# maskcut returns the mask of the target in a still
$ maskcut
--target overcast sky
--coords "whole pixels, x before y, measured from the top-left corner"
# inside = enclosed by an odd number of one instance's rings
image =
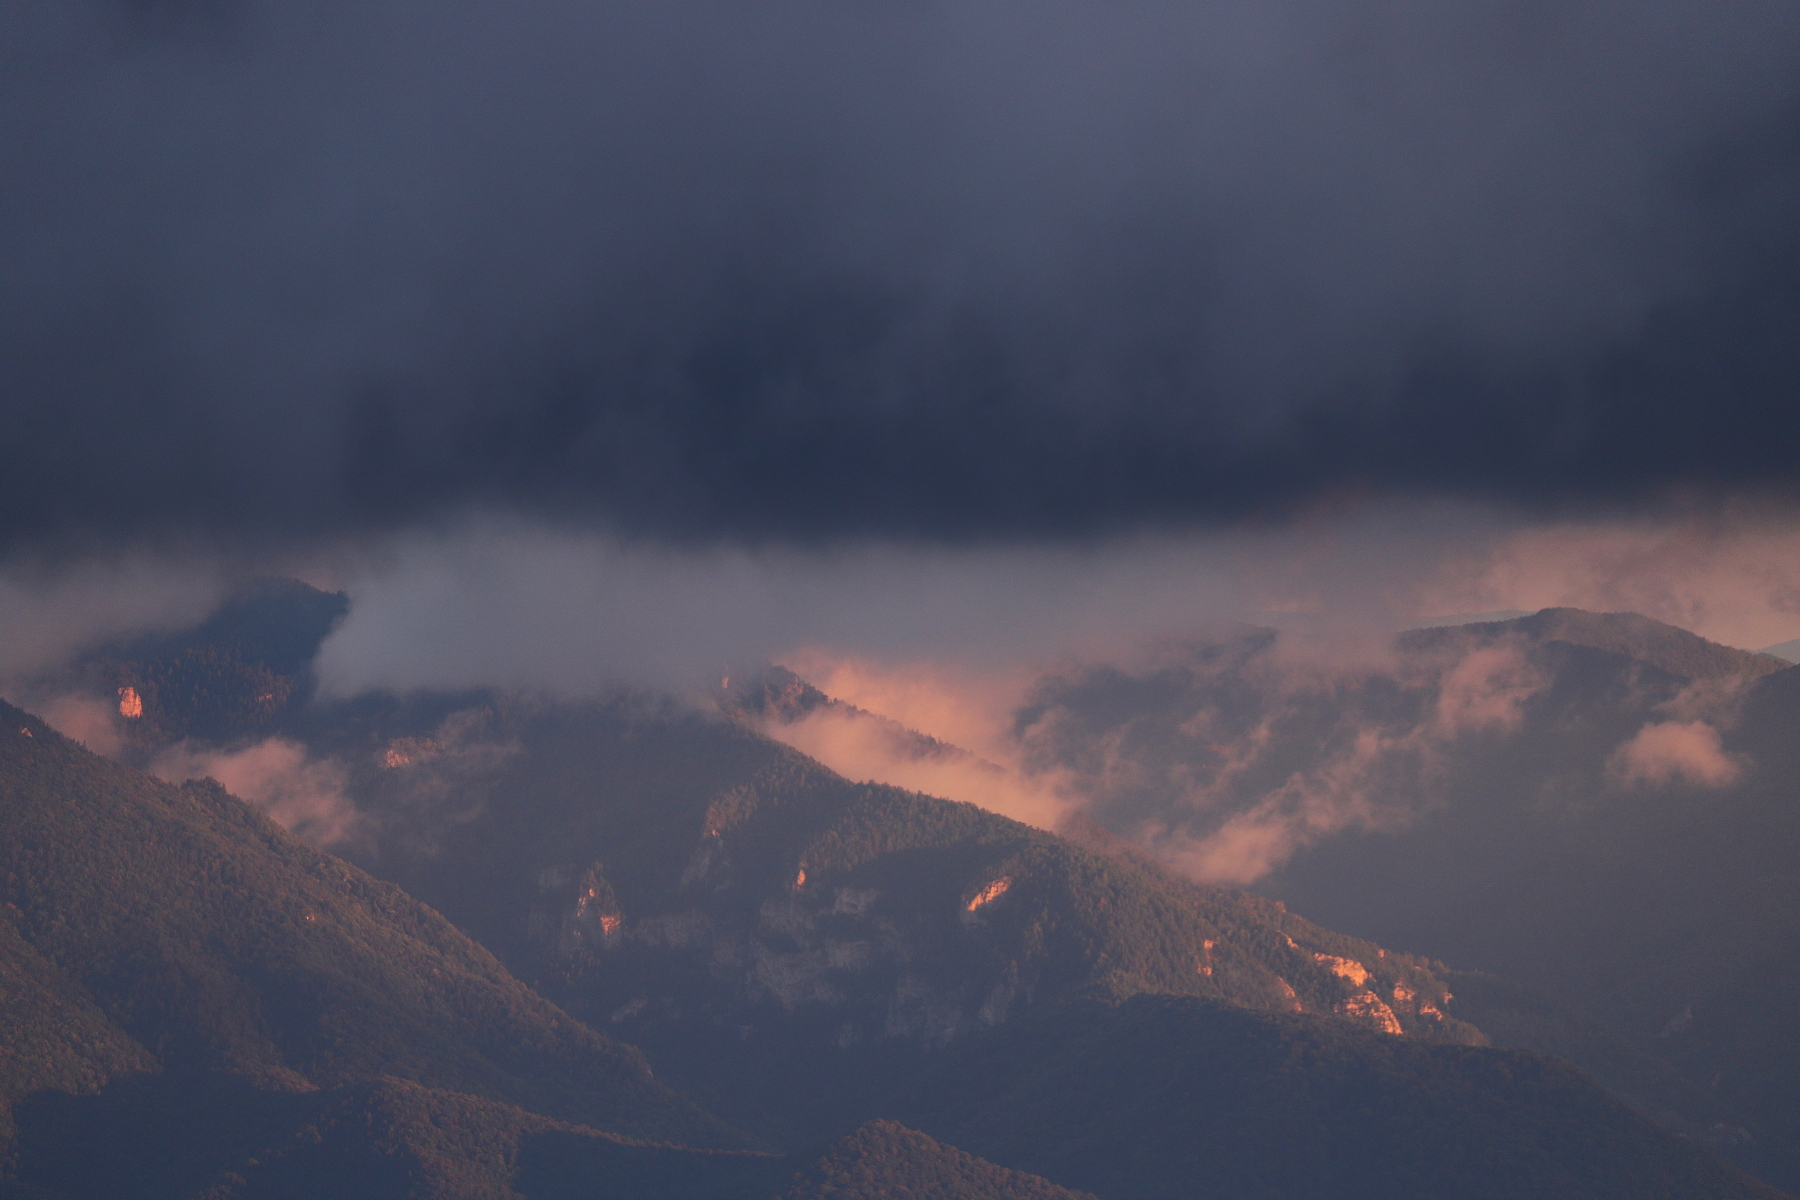
[[[1561,604],[1634,609],[1752,648],[1800,635],[1796,447],[1800,439],[1800,7],[1787,3],[1050,0],[44,0],[0,9],[0,671],[26,669],[108,629],[192,620],[234,577],[280,570],[351,590],[358,608],[324,660],[334,687],[490,680],[575,688],[607,678],[685,686],[747,656],[954,663],[1011,677],[1058,654],[1114,654],[1227,617],[1286,621],[1346,644],[1427,615]]]
[[[0,543],[12,554],[141,543],[312,547],[475,510],[685,544],[1067,541],[1285,519],[1323,501],[1431,496],[1562,518],[1726,495],[1790,496],[1800,435],[1800,139],[1800,6],[1766,0],[1520,2],[1083,0],[310,0],[44,0],[0,9]]]

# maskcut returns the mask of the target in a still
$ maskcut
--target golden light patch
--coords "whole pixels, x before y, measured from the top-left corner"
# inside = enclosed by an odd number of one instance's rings
[[[1003,894],[1010,888],[1012,881],[1009,877],[1001,877],[989,883],[966,903],[966,911],[972,912],[996,899]]]

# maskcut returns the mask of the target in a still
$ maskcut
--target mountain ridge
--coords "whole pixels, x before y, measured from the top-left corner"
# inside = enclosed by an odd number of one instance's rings
[[[1297,829],[1288,856],[1268,862],[1254,887],[1340,930],[1511,981],[1514,1012],[1487,1020],[1538,1048],[1588,1046],[1591,1067],[1677,1128],[1711,1141],[1776,1182],[1800,1187],[1800,1091],[1793,1086],[1800,1050],[1780,1019],[1800,955],[1790,863],[1800,844],[1792,797],[1800,766],[1791,730],[1800,718],[1800,669],[1637,616],[1551,610],[1515,620],[1403,633],[1392,661],[1312,677],[1285,669],[1264,646],[1232,644],[1136,673],[1101,666],[1044,681],[1027,716],[1037,762],[1093,781],[1089,817],[1120,835],[1171,827],[1200,843],[1235,820],[1260,820],[1275,838]],[[1132,765],[1120,788],[1091,768],[1107,754]],[[1300,824],[1317,811],[1350,815],[1337,826]],[[1670,1109],[1669,1071],[1682,1075],[1686,1097]],[[1587,1020],[1613,1032],[1598,1038],[1577,1028]],[[1377,799],[1374,809],[1344,808],[1360,797]]]
[[[299,842],[247,805],[207,782],[175,787],[89,753],[22,711],[0,701],[0,878],[12,924],[40,959],[93,1001],[113,1026],[164,1067],[244,1072],[286,1089],[351,1081],[380,1070],[530,1103],[535,1108],[629,1131],[666,1129],[698,1142],[742,1137],[652,1080],[640,1053],[589,1031],[512,979],[492,956],[401,890]],[[123,892],[133,899],[128,907],[107,899]]]
[[[1400,633],[1395,642],[1404,651],[1441,650],[1460,641],[1486,642],[1514,636],[1537,642],[1557,641],[1623,654],[1697,681],[1739,676],[1753,678],[1785,669],[1790,663],[1766,652],[1746,651],[1714,642],[1682,628],[1631,612],[1597,612],[1565,607],[1554,607],[1509,620],[1424,628]]]
[[[932,1137],[1007,1169],[1048,1170],[1044,1186],[1092,1187],[1111,1200],[1151,1200],[1196,1169],[1188,1138],[1163,1110],[1199,1104],[1219,1163],[1256,1139],[1232,1130],[1239,1115],[1192,1088],[1246,1046],[1290,1047],[1245,1063],[1237,1092],[1263,1094],[1269,1112],[1367,1148],[1373,1174],[1402,1179],[1396,1194],[1536,1195],[1580,1178],[1585,1195],[1775,1195],[1617,1108],[1589,1081],[1547,1060],[1463,1044],[1487,1039],[1461,1020],[1447,967],[1304,922],[1274,900],[1183,880],[1114,844],[1105,857],[966,805],[844,779],[747,729],[648,696],[576,703],[477,690],[457,695],[366,696],[287,712],[274,729],[311,755],[343,765],[346,793],[374,830],[369,847],[345,849],[437,906],[575,1015],[643,1044],[660,1074],[726,1117],[758,1123],[763,1138],[852,1137],[858,1120],[892,1116]],[[413,1084],[375,1085],[342,1075],[324,1080],[353,1130],[391,1109],[406,1129],[445,1128],[404,1113],[469,1113],[472,1154],[491,1165],[496,1145],[549,1182],[573,1161],[713,1171],[688,1150],[607,1151],[591,1132],[538,1125],[512,1142],[495,1102]],[[1319,1095],[1359,1096],[1363,1078],[1385,1078],[1399,1112],[1440,1109],[1424,1142],[1397,1144],[1362,1107],[1308,1109]],[[1331,1170],[1316,1156],[1271,1175],[1269,1146],[1234,1161],[1230,1196],[1318,1187]],[[1138,1109],[1141,1138],[1092,1103],[1135,1079],[1169,1102]],[[1593,1143],[1534,1149],[1558,1123],[1593,1130]],[[1502,1148],[1498,1175],[1463,1156],[1458,1138]],[[248,808],[201,782],[177,791],[190,804]],[[423,1131],[405,1154],[443,1157]],[[1056,1120],[1013,1119],[1051,1101]],[[481,1172],[451,1154],[442,1170]],[[1579,656],[1613,653],[1561,642]]]

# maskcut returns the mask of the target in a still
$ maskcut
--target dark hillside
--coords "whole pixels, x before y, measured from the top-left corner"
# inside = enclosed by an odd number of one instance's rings
[[[1800,666],[1761,679],[1750,693],[1726,744],[1756,765],[1739,789],[1717,799],[1712,820],[1696,820],[1678,844],[1681,851],[1654,860],[1658,871],[1677,863],[1691,873],[1668,881],[1671,894],[1657,913],[1678,912],[1658,926],[1677,935],[1682,957],[1701,972],[1652,1035],[1659,1051],[1712,1089],[1727,1106],[1754,1119],[1751,1142],[1736,1147],[1733,1154],[1793,1188],[1800,1187],[1800,1027],[1794,997],[1800,994],[1800,791]],[[1649,891],[1648,879],[1621,880]]]
[[[683,1150],[632,1144],[571,1131],[544,1135],[522,1143],[515,1188],[535,1200],[567,1200],[615,1196],[641,1200],[933,1200],[1094,1200],[1032,1175],[999,1167],[890,1121],[870,1121],[824,1147],[778,1157]]]
[[[825,1154],[802,1169],[776,1200],[887,1200],[892,1197],[906,1197],[910,1200],[1094,1200],[1026,1173],[1008,1170],[934,1141],[926,1135],[891,1121],[870,1121],[838,1141]]]
[[[1182,880],[1090,829],[1092,851],[967,806],[844,779],[737,724],[644,697],[567,704],[477,691],[460,695],[366,696],[289,713],[279,731],[340,764],[374,835],[365,862],[442,910],[575,1015],[646,1046],[661,1073],[715,1109],[790,1147],[847,1135],[866,1118],[897,1117],[1004,1165],[1117,1199],[1194,1193],[1220,1179],[1220,1195],[1359,1195],[1366,1179],[1395,1181],[1385,1195],[1769,1196],[1700,1150],[1669,1138],[1568,1070],[1531,1056],[1474,1050],[1484,1033],[1456,1017],[1467,1010],[1529,1039],[1582,1050],[1652,1102],[1682,1088],[1666,1064],[1531,998],[1482,987],[1458,997],[1443,966],[1319,928],[1259,896]],[[385,1128],[420,1161],[514,1163],[516,1193],[591,1195],[601,1178],[626,1195],[734,1199],[768,1196],[773,1159],[712,1157],[540,1125],[514,1138],[500,1117],[456,1115],[491,1102],[388,1090],[375,1111],[347,1105],[317,1136],[354,1159],[364,1128]],[[1627,695],[1646,705],[1680,693],[1685,678],[1607,650],[1560,641],[1544,663],[1602,665],[1565,674],[1549,695],[1566,758],[1596,721],[1631,728],[1596,702]],[[915,1187],[964,1179],[949,1150],[937,1170],[909,1152],[880,1169],[813,1156],[819,1186]],[[1334,706],[1399,720],[1436,702],[1392,687],[1330,695],[1296,727],[1299,745],[1330,729]],[[1213,665],[1253,673],[1269,639],[1250,638]],[[1163,704],[1193,685],[1173,672],[1156,683]],[[1103,681],[1112,703],[1134,703],[1132,679]],[[443,1130],[467,1127],[455,1152],[428,1150]],[[914,1145],[909,1135],[862,1132],[871,1145]],[[1256,679],[1242,677],[1233,703],[1253,706]],[[282,1161],[339,1169],[296,1149]]]
[[[294,839],[210,783],[175,788],[90,754],[22,711],[0,702],[0,879],[6,882],[0,929],[0,1193],[10,1200],[395,1200],[591,1200],[596,1196],[731,1200],[876,1195],[892,1185],[951,1200],[1058,1199],[1071,1194],[898,1129],[870,1131],[815,1158],[692,1148],[746,1141],[650,1077],[640,1053],[595,1034],[534,995],[429,908]],[[635,1141],[591,1124],[662,1141]]]
[[[933,1063],[901,1118],[985,1157],[1117,1200],[1388,1200],[1453,1196],[1470,1200],[1678,1200],[1776,1200],[1780,1193],[1656,1127],[1559,1060],[1515,1051],[1432,1044],[1368,1033],[1344,1022],[1260,1013],[1193,998],[1140,996],[1121,1005],[1077,1008],[995,1033]]]
[[[1794,862],[1800,859],[1800,670],[1637,616],[1556,609],[1509,621],[1412,631],[1400,638],[1392,661],[1307,678],[1252,641],[1207,647],[1139,674],[1098,667],[1045,680],[1020,720],[1040,763],[1095,780],[1090,817],[1122,836],[1171,825],[1201,843],[1235,820],[1260,822],[1277,838],[1295,830],[1292,856],[1274,860],[1256,888],[1331,927],[1521,984],[1449,1006],[1499,1040],[1568,1053],[1637,1103],[1793,1188],[1800,1176],[1800,1046],[1791,1035],[1791,984],[1800,968]],[[1102,775],[1107,754],[1133,768]],[[1303,826],[1318,811],[1335,819]]]
[[[963,761],[998,773],[1002,769],[965,749],[919,732],[890,719],[829,696],[785,667],[767,664],[749,668],[734,668],[713,696],[721,712],[756,727],[791,724],[824,710],[856,722],[877,736],[893,756],[899,759],[946,759]]]
[[[1666,918],[1680,927],[1701,911],[1714,933],[1691,942],[1690,952],[1712,956],[1701,977],[1738,956],[1736,922],[1714,920],[1714,896],[1736,892],[1738,873],[1778,861],[1800,846],[1776,796],[1786,731],[1764,714],[1786,671],[1778,660],[1722,646],[1633,614],[1594,614],[1562,609],[1504,622],[1414,631],[1402,636],[1394,663],[1307,680],[1279,667],[1266,640],[1200,648],[1186,658],[1137,675],[1100,667],[1045,680],[1019,719],[1039,762],[1095,778],[1091,819],[1127,835],[1160,820],[1199,840],[1254,812],[1279,834],[1310,798],[1326,809],[1379,802],[1298,838],[1299,850],[1257,885],[1329,925],[1449,961],[1549,985],[1581,1005],[1632,1001],[1627,1024],[1659,1027],[1687,1003],[1678,977],[1641,957],[1646,941],[1626,928]],[[1632,778],[1624,750],[1648,730],[1675,737]],[[1102,751],[1132,765],[1111,783],[1097,769]],[[1679,894],[1650,898],[1633,878]]]
[[[91,754],[14,707],[0,703],[0,868],[10,969],[33,979],[36,1002],[65,1001],[72,1020],[50,1022],[8,1005],[8,1019],[39,1031],[7,1072],[16,1088],[93,1084],[145,1065],[146,1053],[165,1071],[236,1071],[280,1088],[335,1085],[386,1074],[489,1096],[609,1129],[701,1144],[730,1143],[736,1135],[651,1078],[639,1052],[594,1034],[515,981],[493,958],[430,909],[343,862],[301,844],[241,802],[206,783],[177,788]]]
[[[220,744],[267,735],[306,704],[316,687],[311,665],[324,639],[348,611],[348,598],[341,593],[327,593],[292,579],[271,579],[252,584],[228,599],[202,623],[190,630],[147,635],[95,648],[59,674],[36,682],[34,693],[82,692],[116,708],[130,758],[142,760],[161,748],[190,737]]]
[[[10,905],[0,908],[0,1148],[12,1137],[11,1101],[44,1090],[83,1094],[96,1091],[115,1078],[155,1070],[156,1059],[106,1015],[81,986],[40,955],[18,930],[19,910]]]
[[[1397,643],[1406,652],[1438,651],[1515,639],[1536,643],[1562,642],[1623,655],[1692,680],[1709,680],[1736,677],[1754,678],[1784,669],[1788,664],[1776,656],[1719,645],[1684,629],[1629,612],[1597,613],[1571,608],[1552,608],[1511,620],[1413,630],[1401,635]]]
[[[846,1089],[880,1088],[888,1063],[1004,1022],[1033,1007],[1084,997],[1121,998],[1144,991],[1202,995],[1273,1010],[1318,1012],[1428,1040],[1481,1041],[1479,1032],[1444,1013],[1446,990],[1428,963],[1322,930],[1255,896],[1171,879],[1144,865],[1113,860],[971,806],[846,780],[742,727],[669,704],[637,700],[554,704],[494,696],[486,704],[447,716],[420,698],[393,701],[385,721],[360,700],[349,719],[315,711],[314,749],[349,762],[355,800],[382,832],[370,864],[473,932],[522,976],[577,1015],[647,1048],[667,1076],[734,1120],[756,1122],[771,1138],[805,1140],[839,1131]]]
[[[900,1195],[925,1200],[1085,1200],[1040,1178],[993,1165],[890,1122],[870,1123],[822,1150],[787,1155],[702,1149],[638,1141],[543,1117],[493,1101],[387,1078],[306,1093],[258,1091],[240,1078],[145,1076],[92,1096],[40,1095],[21,1107],[21,1148],[10,1180],[0,1180],[0,1200],[88,1200],[114,1194],[136,1200],[547,1200],[887,1200]]]
[[[1318,928],[1265,899],[1172,877],[1151,862],[1103,856],[968,806],[845,780],[745,730],[663,703],[545,704],[491,695],[476,716],[453,721],[419,697],[394,702],[385,723],[365,699],[331,751],[360,763],[358,802],[392,822],[381,865],[465,919],[561,1004],[644,1045],[663,1073],[716,1109],[789,1144],[888,1115],[1000,1164],[1107,1197],[1358,1195],[1334,1164],[1340,1156],[1389,1195],[1750,1197],[1776,1195],[1654,1126],[1570,1068],[1518,1052],[1436,1056],[1419,1051],[1482,1039],[1461,1022],[1442,967]],[[440,795],[466,789],[423,853],[408,853],[410,798]],[[1666,1084],[1667,1066],[1625,1052],[1623,1069]],[[1295,1014],[1291,1023],[1259,1024],[1249,1011]],[[1165,1012],[1143,996],[1194,999]]]

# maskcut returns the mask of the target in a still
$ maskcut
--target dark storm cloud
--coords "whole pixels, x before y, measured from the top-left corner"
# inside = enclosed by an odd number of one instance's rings
[[[1190,524],[1291,508],[1325,493],[1429,492],[1540,503],[1633,500],[1673,487],[1786,488],[1800,431],[1799,9],[1768,3],[1195,3],[1190,0],[657,0],[107,4],[47,0],[0,9],[0,537],[9,545],[170,533],[240,541],[321,538],[492,505],[662,537],[1017,536]]]

